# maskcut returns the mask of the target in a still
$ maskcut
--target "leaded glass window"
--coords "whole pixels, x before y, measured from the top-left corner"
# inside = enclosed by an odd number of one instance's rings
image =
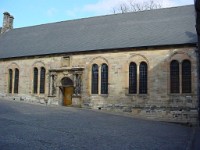
[[[145,62],[141,62],[140,64],[139,71],[139,78],[140,76],[139,81],[139,93],[142,94],[147,94],[147,64]]]
[[[45,75],[46,71],[44,67],[41,68],[40,77],[40,93],[43,94],[45,93]]]
[[[8,92],[11,93],[12,93],[12,81],[13,73],[12,69],[9,69],[9,85]]]
[[[189,60],[184,60],[182,64],[182,93],[191,93],[191,64]]]
[[[108,94],[108,68],[107,64],[102,64],[101,71],[101,94]]]
[[[133,62],[131,62],[129,66],[129,94],[136,94],[137,92],[137,65]]]
[[[180,84],[179,69],[179,62],[177,60],[173,60],[172,62],[171,60],[170,69],[170,89],[171,93],[180,93]]]
[[[98,94],[98,65],[97,64],[93,64],[92,67],[92,94]]]
[[[19,79],[19,71],[16,67],[15,71],[15,75],[14,86],[14,93],[18,93]]]
[[[36,68],[34,68],[34,72],[33,85],[33,93],[36,94],[37,94],[38,88],[38,69]]]

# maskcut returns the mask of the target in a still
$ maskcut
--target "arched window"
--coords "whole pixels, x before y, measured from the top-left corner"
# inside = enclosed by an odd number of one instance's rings
[[[41,94],[45,93],[45,75],[46,71],[44,67],[41,68],[40,77],[40,92]]]
[[[141,62],[140,64],[139,71],[140,74],[139,75],[140,79],[139,77],[139,93],[142,94],[147,94],[147,64],[145,62]]]
[[[179,74],[179,62],[175,60],[173,60],[172,62],[171,60],[170,69],[170,85],[171,93],[179,93],[180,91],[180,87],[179,89],[180,84],[178,83],[180,83]]]
[[[191,62],[188,60],[184,60],[182,64],[182,93],[191,93]]]
[[[136,94],[137,92],[137,65],[133,62],[131,62],[129,66],[129,94]]]
[[[97,64],[93,64],[92,67],[92,94],[98,94],[98,65]]]
[[[101,71],[101,94],[108,94],[108,68],[107,64],[102,64]]]
[[[15,75],[14,86],[14,93],[18,93],[19,79],[19,71],[16,67],[15,71]]]
[[[33,83],[33,93],[36,94],[37,94],[38,88],[38,69],[36,68],[34,68],[34,72],[33,76],[34,74]]]
[[[11,93],[12,93],[12,81],[13,73],[12,69],[9,69],[9,85],[8,92]]]

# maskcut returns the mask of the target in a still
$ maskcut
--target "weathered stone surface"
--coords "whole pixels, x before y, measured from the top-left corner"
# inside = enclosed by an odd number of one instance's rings
[[[73,73],[79,73],[74,68],[83,68],[83,71],[81,75],[82,82],[81,83],[81,91],[80,100],[74,98],[74,104],[83,107],[97,109],[104,109],[128,113],[142,117],[172,121],[185,122],[196,122],[195,118],[197,114],[197,57],[195,52],[195,48],[187,47],[181,48],[169,48],[141,50],[138,51],[130,49],[125,51],[90,53],[78,54],[70,55],[69,57],[65,55],[58,55],[35,57],[1,60],[0,63],[0,97],[8,97],[17,101],[23,101],[33,103],[37,103],[53,105],[63,105],[63,94],[61,88],[60,89],[62,77],[67,77],[73,80]],[[192,66],[192,92],[188,94],[170,94],[170,61],[176,59],[181,63],[184,59],[190,59]],[[148,64],[148,94],[128,94],[129,85],[129,81],[128,77],[129,73],[129,66],[130,62],[135,62],[138,68],[142,60]],[[91,68],[93,63],[97,64],[100,68],[103,63],[107,64],[109,69],[108,86],[108,94],[104,95],[100,94],[100,80],[99,83],[99,94],[91,94]],[[45,87],[45,94],[33,94],[33,68],[35,67],[40,68],[44,66],[46,70]],[[19,84],[19,90],[18,94],[8,94],[8,69],[14,69],[18,68],[20,73]],[[55,93],[52,98],[51,92],[50,77],[53,73],[56,77],[55,82]],[[66,65],[63,63],[67,61]],[[63,59],[64,56],[67,60]]]

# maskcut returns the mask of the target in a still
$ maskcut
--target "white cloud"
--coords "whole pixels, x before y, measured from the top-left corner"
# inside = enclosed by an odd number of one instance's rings
[[[111,14],[113,14],[113,8],[119,8],[120,4],[125,3],[127,3],[131,0],[99,0],[95,3],[90,3],[85,5],[81,7],[75,7],[64,11],[63,14],[65,14],[68,19],[72,19],[77,18],[93,16]],[[193,0],[154,0],[154,2],[160,4],[162,7],[163,8],[177,6],[184,5],[193,4]],[[52,8],[50,9],[49,9],[47,14],[51,17],[57,13],[59,11],[53,8]],[[151,0],[134,0],[135,2],[141,4],[145,2],[149,2]]]
[[[79,8],[73,8],[69,10],[66,10],[65,12],[66,16],[72,18],[77,18],[77,15],[80,14],[81,14],[81,9]]]
[[[83,9],[83,11],[94,12],[96,14],[101,14],[110,13],[110,12],[112,9],[113,8],[119,5],[124,2],[126,2],[126,0],[99,0],[97,3],[85,5]]]
[[[52,17],[57,13],[57,9],[55,8],[49,8],[46,13],[48,17]]]
[[[194,0],[175,0],[175,6],[179,6],[186,5],[194,4]],[[172,1],[173,0],[171,0],[171,1]]]

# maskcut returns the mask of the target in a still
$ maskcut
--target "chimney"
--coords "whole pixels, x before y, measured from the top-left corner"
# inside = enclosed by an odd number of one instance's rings
[[[13,29],[13,23],[14,17],[9,14],[8,12],[4,12],[3,15],[4,13],[3,22],[3,26],[1,30],[1,33],[4,33],[12,29]]]

